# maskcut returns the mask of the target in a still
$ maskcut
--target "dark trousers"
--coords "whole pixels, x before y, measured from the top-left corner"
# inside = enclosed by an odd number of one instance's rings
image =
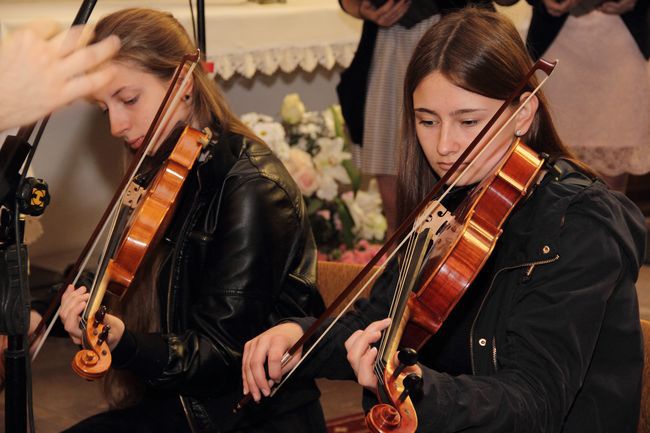
[[[62,433],[192,433],[178,398],[164,400],[152,399],[144,399],[141,403],[126,409],[112,410],[98,414],[84,420]],[[235,429],[229,432],[236,433],[326,433],[325,420],[320,404],[316,400],[288,413],[272,416],[262,420],[254,426],[239,430]]]

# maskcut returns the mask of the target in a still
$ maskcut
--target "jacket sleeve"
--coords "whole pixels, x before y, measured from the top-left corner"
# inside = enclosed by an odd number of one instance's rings
[[[129,333],[124,340],[125,348],[120,343],[114,352],[131,354],[118,366],[130,369],[143,378],[153,387],[168,389],[190,395],[223,393],[240,382],[240,363],[244,343],[270,326],[270,318],[279,298],[288,310],[282,313],[304,314],[298,303],[294,305],[282,292],[286,285],[307,284],[289,273],[293,258],[302,256],[306,233],[295,205],[288,192],[273,180],[260,176],[251,176],[247,179],[227,179],[220,206],[216,232],[207,249],[207,261],[200,275],[192,278],[200,283],[190,288],[189,313],[186,333],[166,335],[145,335]]]
[[[568,211],[556,242],[559,260],[545,267],[541,265],[534,271],[530,280],[516,288],[512,311],[505,312],[505,337],[498,347],[498,370],[492,375],[461,375],[456,377],[424,368],[424,397],[416,405],[421,432],[452,432],[560,432],[565,418],[583,384],[592,360],[608,307],[608,301],[616,290],[629,290],[634,287],[634,273],[619,244],[606,225],[592,217]],[[626,305],[629,317],[634,317],[635,302],[631,301]]]

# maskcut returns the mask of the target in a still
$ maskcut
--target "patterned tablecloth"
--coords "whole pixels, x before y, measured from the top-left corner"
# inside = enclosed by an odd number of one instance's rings
[[[360,35],[361,22],[344,14],[335,0],[289,0],[285,3],[260,4],[244,0],[205,0],[206,46],[208,60],[214,62],[216,74],[223,80],[228,80],[236,74],[249,78],[259,72],[270,76],[278,71],[291,72],[299,68],[311,73],[318,65],[329,70],[338,65],[346,68],[351,61]],[[21,0],[8,1],[0,1],[0,36],[30,20],[46,17],[67,25],[72,22],[81,2],[52,0],[29,1]],[[184,0],[153,0],[135,1],[117,0],[105,1],[99,0],[91,17],[91,22],[108,13],[124,7],[142,6],[166,10],[174,14],[191,33],[193,27],[188,2]]]

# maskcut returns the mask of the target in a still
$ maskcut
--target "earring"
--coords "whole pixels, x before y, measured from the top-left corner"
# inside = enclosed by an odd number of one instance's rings
[[[524,135],[524,133],[519,129],[515,131],[515,135],[516,137],[520,137]]]

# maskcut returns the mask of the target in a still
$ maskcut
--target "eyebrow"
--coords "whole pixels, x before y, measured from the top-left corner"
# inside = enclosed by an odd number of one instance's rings
[[[485,109],[480,109],[476,108],[478,109],[462,109],[456,110],[450,113],[452,117],[454,117],[460,115],[486,111]],[[434,111],[427,108],[421,107],[419,107],[414,109],[415,112],[425,113],[438,116],[438,114]]]
[[[125,86],[123,86],[121,87],[114,92],[111,96],[111,97],[115,97],[127,87]]]
[[[111,98],[115,97],[127,87],[125,86],[123,86],[116,90],[110,97]],[[88,99],[90,103],[101,104],[105,104],[105,102],[94,98],[88,98]]]

